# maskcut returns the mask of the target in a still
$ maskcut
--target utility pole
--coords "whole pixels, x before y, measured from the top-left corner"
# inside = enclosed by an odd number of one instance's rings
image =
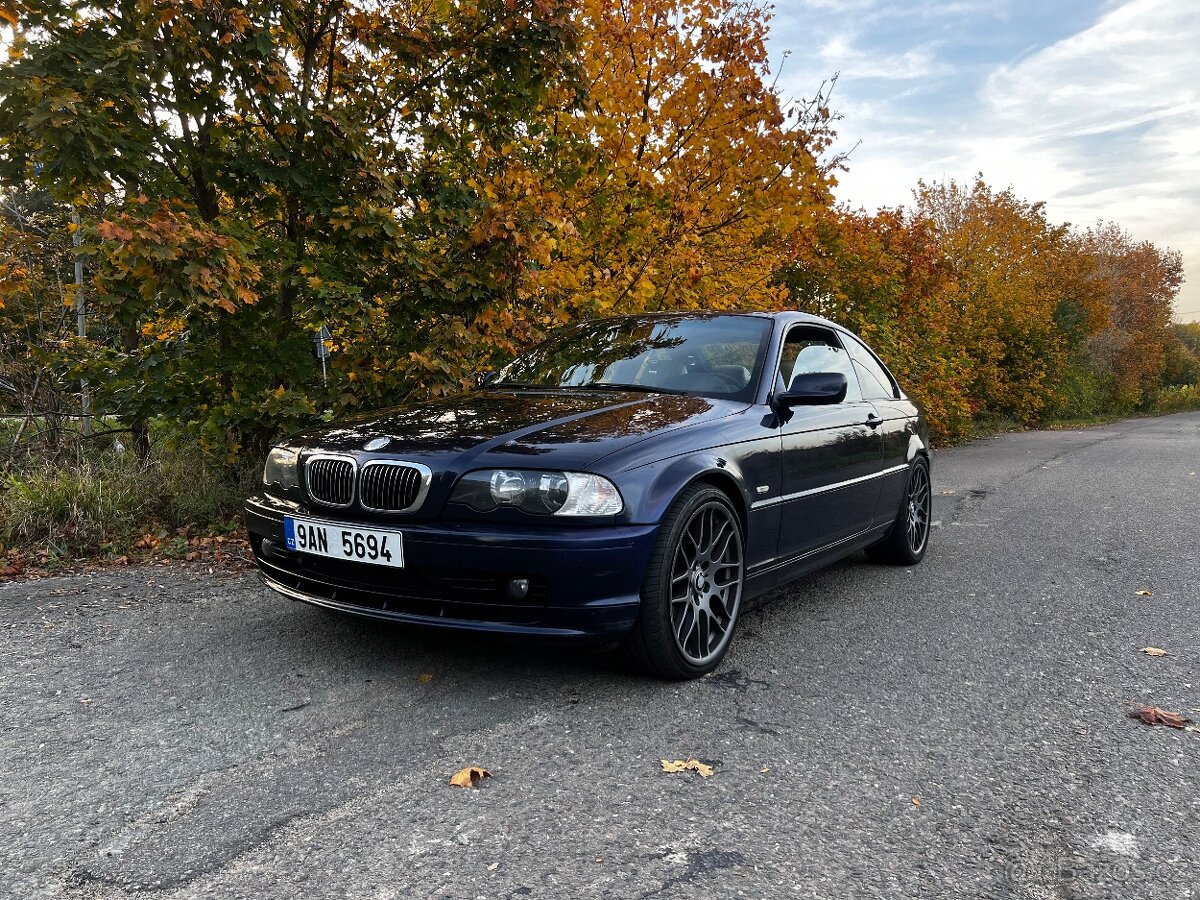
[[[86,307],[83,286],[83,257],[76,249],[75,261],[75,279],[76,285],[75,306],[77,322],[77,334],[81,339],[86,337]],[[81,389],[82,434],[86,437],[92,436],[92,426],[89,390],[86,378],[81,378]],[[73,244],[77,249],[82,242],[80,217],[77,208],[71,216],[75,227],[73,231]]]

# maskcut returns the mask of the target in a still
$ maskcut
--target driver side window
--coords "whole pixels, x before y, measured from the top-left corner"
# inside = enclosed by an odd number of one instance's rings
[[[852,362],[832,331],[814,326],[795,326],[787,332],[781,355],[779,372],[776,377],[776,391],[786,391],[797,375],[820,372],[835,372],[843,374],[847,381],[847,394],[844,402],[857,402],[862,400],[862,395]]]

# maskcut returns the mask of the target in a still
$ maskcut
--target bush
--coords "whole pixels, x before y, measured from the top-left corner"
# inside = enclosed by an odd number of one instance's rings
[[[157,440],[148,461],[139,461],[133,452],[77,447],[64,455],[10,470],[0,482],[0,540],[4,545],[46,551],[53,559],[80,556],[106,551],[120,553],[141,536],[187,529],[208,532],[230,528],[240,514],[241,502],[252,490],[258,474],[258,465],[224,468],[209,461],[196,446]]]
[[[1187,411],[1200,409],[1200,383],[1185,385],[1164,387],[1157,392],[1151,403],[1151,408],[1156,412],[1163,413]]]
[[[1065,366],[1055,386],[1055,395],[1047,410],[1047,419],[1051,421],[1081,421],[1110,418],[1132,413],[1132,407],[1117,400],[1110,381],[1092,370],[1089,366],[1079,360]]]

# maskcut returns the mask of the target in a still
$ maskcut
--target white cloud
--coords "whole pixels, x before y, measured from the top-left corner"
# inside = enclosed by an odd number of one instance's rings
[[[937,61],[935,44],[928,44],[912,48],[897,54],[882,54],[862,50],[854,45],[854,36],[847,34],[838,34],[829,39],[820,49],[817,55],[832,71],[851,70],[857,79],[911,80],[934,77],[951,71],[948,66]]]
[[[1052,214],[1086,224],[1101,218],[1114,218],[1136,235],[1181,250],[1196,282],[1200,280],[1200,169],[1196,149],[1200,131],[1200,21],[1194,7],[1169,0],[1132,0],[1106,13],[1093,26],[991,74],[981,92],[982,112],[1004,149],[1003,156],[988,160],[987,137],[978,132],[967,140],[973,159],[991,162],[984,172],[1012,181],[1022,192],[1047,199]],[[1200,311],[1200,283],[1192,283],[1181,291],[1179,309]]]
[[[843,72],[834,104],[844,115],[840,130],[843,149],[859,142],[837,193],[844,201],[869,207],[907,203],[917,179],[970,178],[979,170],[994,187],[1011,186],[1030,200],[1045,200],[1052,218],[1084,225],[1112,218],[1136,236],[1182,251],[1193,282],[1183,287],[1177,305],[1183,318],[1200,319],[1200,63],[1200,18],[1193,4],[1167,0],[1135,0],[1107,5],[1088,27],[1011,60],[987,60],[963,46],[924,43],[897,54],[872,52],[871,21],[897,13],[894,5],[882,0],[872,8],[828,22],[820,52],[809,56],[789,81],[801,85],[837,68]],[[995,27],[1009,14],[997,5],[984,12],[972,4],[929,3],[904,10],[910,16],[955,16],[954,29],[967,38]],[[929,104],[903,103],[906,97],[919,90],[933,91]],[[795,29],[803,12],[788,23]],[[946,63],[959,51],[953,68]]]

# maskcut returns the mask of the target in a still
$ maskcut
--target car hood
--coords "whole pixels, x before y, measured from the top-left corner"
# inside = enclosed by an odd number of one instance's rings
[[[364,414],[301,435],[304,448],[419,461],[435,469],[453,468],[462,471],[474,466],[552,466],[556,468],[581,468],[628,445],[683,426],[723,417],[746,408],[744,403],[692,396],[580,390],[491,390]],[[387,446],[366,452],[365,444],[377,438],[388,438]]]

